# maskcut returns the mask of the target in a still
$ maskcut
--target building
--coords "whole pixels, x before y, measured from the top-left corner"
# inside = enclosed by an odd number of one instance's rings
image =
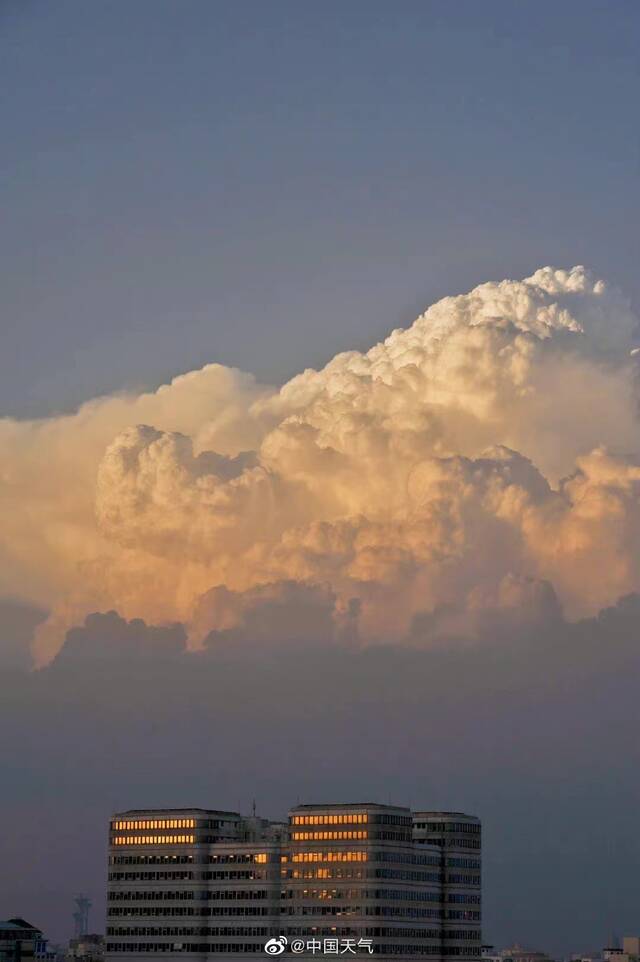
[[[482,962],[502,962],[502,958],[497,952],[494,945],[486,944],[482,946],[481,953]]]
[[[602,955],[605,962],[640,962],[640,937],[636,936],[625,936],[623,939],[623,944],[621,948],[617,947],[609,947],[604,949]]]
[[[625,936],[623,939],[623,952],[631,958],[640,958],[640,936]]]
[[[479,819],[458,813],[416,812],[395,805],[363,804],[300,805],[292,809],[285,824],[225,811],[197,809],[128,811],[114,815],[110,823],[107,925],[104,957],[113,962],[131,962],[144,954],[188,961],[286,954],[308,958],[320,955],[373,955],[381,959],[480,960],[481,954],[481,829]]]
[[[457,950],[462,942],[468,941],[469,922],[477,934],[476,954],[481,955],[480,923],[481,918],[481,824],[477,818],[460,813],[434,812],[416,812],[413,816],[413,839],[420,846],[436,846],[441,852],[441,893],[444,912],[441,931],[442,954],[445,959],[459,957]]]
[[[0,962],[20,962],[20,960],[34,959],[44,962],[54,957],[53,953],[49,953],[47,949],[47,941],[44,937],[42,931],[21,918],[12,918],[6,921],[0,921]]]
[[[104,939],[102,935],[93,933],[89,933],[76,937],[70,940],[67,952],[65,954],[65,962],[96,962],[101,962],[104,958]]]
[[[502,950],[499,954],[503,962],[551,962],[551,959],[545,953],[540,951],[527,949],[517,943],[513,946]]]
[[[588,954],[575,954],[571,956],[570,962],[640,962],[640,937],[636,936],[624,936],[622,948],[618,943],[616,938],[612,937],[611,943],[600,951]]]

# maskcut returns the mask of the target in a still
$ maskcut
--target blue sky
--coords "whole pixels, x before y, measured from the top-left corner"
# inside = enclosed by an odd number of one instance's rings
[[[637,135],[639,5],[632,2],[411,2],[254,2],[138,0],[134,3],[29,2],[4,4],[0,13],[0,121],[2,125],[0,256],[3,346],[0,358],[0,413],[26,417],[67,409],[98,393],[156,383],[213,360],[254,371],[260,379],[279,383],[305,366],[320,366],[340,349],[369,346],[394,326],[405,325],[432,300],[487,280],[523,276],[543,264],[587,263],[637,300],[638,139]]]

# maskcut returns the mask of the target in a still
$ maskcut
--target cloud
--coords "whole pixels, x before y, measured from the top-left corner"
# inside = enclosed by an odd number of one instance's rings
[[[74,627],[67,632],[65,640],[55,662],[56,669],[67,664],[79,665],[84,662],[101,663],[107,661],[129,664],[159,657],[169,657],[184,654],[186,637],[182,625],[162,626],[147,626],[142,619],[134,619],[128,622],[123,619],[114,611],[103,613],[92,613],[87,616],[82,626]]]
[[[310,585],[293,581],[262,585],[244,592],[232,592],[222,586],[209,590],[198,602],[193,623],[196,633],[199,625],[203,636],[211,624],[217,624],[218,628],[207,633],[204,639],[205,646],[212,651],[222,650],[247,644],[267,646],[273,649],[319,645],[348,644],[357,640],[357,623],[359,604],[355,597],[345,604],[341,603],[329,585]]]
[[[0,672],[15,671],[28,668],[31,662],[29,646],[34,632],[37,626],[46,619],[47,615],[44,611],[15,601],[11,599],[0,599]]]
[[[67,628],[91,610],[116,608],[128,618],[187,624],[191,646],[202,644],[209,633],[229,631],[229,609],[248,613],[257,594],[276,584],[328,591],[333,600],[332,627],[350,610],[348,635],[364,644],[414,636],[416,619],[447,610],[464,611],[472,638],[481,608],[549,607],[549,597],[573,619],[589,614],[640,588],[637,506],[640,477],[637,407],[637,359],[632,353],[637,322],[623,296],[579,266],[569,271],[546,268],[523,280],[487,284],[434,304],[406,330],[397,330],[369,351],[339,354],[321,371],[306,370],[279,389],[260,386],[248,375],[213,364],[177,379],[153,393],[98,399],[71,415],[34,422],[0,421],[0,504],[2,591],[53,610],[38,634],[36,657],[45,662],[59,648]]]

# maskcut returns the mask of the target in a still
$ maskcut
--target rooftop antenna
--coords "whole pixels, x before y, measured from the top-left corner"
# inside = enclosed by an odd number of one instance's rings
[[[92,903],[90,899],[81,894],[74,899],[77,909],[73,914],[75,930],[75,936],[78,940],[88,933],[89,925],[89,913]]]
[[[256,801],[257,800],[253,799],[252,806],[252,814],[255,819],[256,816]]]

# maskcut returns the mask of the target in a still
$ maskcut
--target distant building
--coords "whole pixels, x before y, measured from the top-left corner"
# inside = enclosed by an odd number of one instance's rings
[[[481,954],[482,962],[502,962],[502,958],[499,954],[495,949],[495,946],[491,945],[483,945],[482,947]]]
[[[113,816],[110,826],[106,959],[110,962],[132,962],[143,955],[170,960],[248,959],[265,955],[296,954],[303,958],[331,955],[353,956],[443,962],[481,962],[481,825],[476,817],[446,812],[414,812],[396,805],[362,804],[299,805],[291,810],[286,824],[226,811],[197,809],[126,811]]]
[[[75,939],[80,939],[89,932],[89,912],[92,905],[92,901],[84,895],[80,894],[75,899],[76,910],[73,914],[75,934]]]
[[[627,936],[623,938],[623,943],[622,947],[608,947],[604,949],[602,955],[604,962],[640,962],[640,936]]]
[[[498,954],[503,962],[551,962],[550,957],[543,952],[530,950],[525,948],[518,944],[503,950]]]
[[[80,937],[71,939],[65,957],[65,962],[101,962],[104,958],[104,936],[97,934],[85,934]]]
[[[44,937],[43,932],[23,919],[17,917],[4,921],[0,921],[0,962],[20,962],[20,960],[35,959],[45,962],[55,959],[55,953],[47,951],[47,941]]]

